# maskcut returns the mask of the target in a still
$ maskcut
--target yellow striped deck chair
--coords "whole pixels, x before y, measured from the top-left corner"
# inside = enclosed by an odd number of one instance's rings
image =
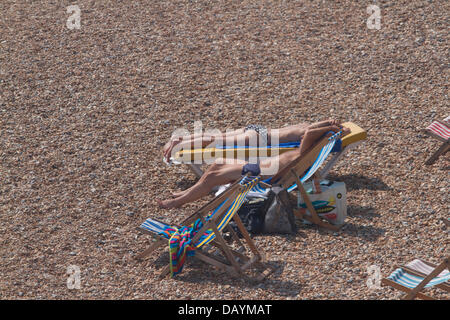
[[[176,152],[174,156],[170,158],[169,164],[186,164],[194,173],[197,177],[201,177],[203,173],[201,166],[206,163],[211,163],[214,159],[221,158],[240,158],[247,160],[251,157],[262,158],[269,157],[299,148],[300,142],[295,142],[281,143],[275,146],[264,146],[260,147],[238,146],[229,147],[223,146],[218,146],[210,148],[189,149]],[[350,122],[344,122],[343,126],[349,128],[351,132],[342,138],[340,149],[336,148],[337,151],[333,152],[333,157],[329,160],[320,173],[320,176],[324,179],[333,166],[350,150],[361,144],[367,137],[366,131],[354,123]]]

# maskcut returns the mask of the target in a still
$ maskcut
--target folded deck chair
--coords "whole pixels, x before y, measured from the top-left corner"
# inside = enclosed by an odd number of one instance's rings
[[[444,154],[450,150],[450,116],[442,121],[437,120],[433,122],[425,129],[425,133],[436,139],[437,139],[443,143],[439,149],[425,162],[426,165],[430,165],[434,163],[440,156]]]
[[[222,194],[211,201],[184,221],[180,226],[166,223],[150,218],[143,222],[138,230],[151,235],[156,239],[152,246],[135,257],[141,259],[149,255],[157,248],[169,245],[170,257],[170,264],[163,269],[160,276],[163,277],[170,273],[173,276],[181,272],[186,256],[194,256],[202,261],[224,270],[230,274],[252,280],[260,281],[274,270],[270,267],[265,267],[264,258],[249,235],[238,215],[236,214],[244,201],[250,189],[254,187],[259,181],[259,177],[244,176],[241,180],[236,182]],[[222,234],[225,231],[229,231],[238,248],[233,248],[227,244]],[[235,222],[240,232],[243,236],[243,243],[233,229],[228,225],[231,220]],[[255,277],[247,276],[245,271],[250,271],[250,268],[262,269]],[[218,249],[220,253],[216,251],[215,255],[211,253],[211,249]]]
[[[447,257],[444,261],[437,266],[424,260],[416,259],[407,264],[396,269],[391,275],[384,279],[382,279],[382,285],[393,287],[406,293],[403,297],[403,299],[412,299],[417,298],[429,300],[434,298],[422,292],[425,288],[436,287],[446,291],[446,292],[450,292],[450,257]]]
[[[299,147],[299,142],[282,143],[274,146],[255,147],[241,146],[228,147],[218,146],[214,148],[205,148],[186,150],[182,150],[176,153],[170,160],[169,164],[187,164],[191,170],[195,173],[197,177],[201,177],[203,173],[200,163],[195,163],[198,158],[203,163],[218,158],[243,158],[248,159],[250,156],[255,157],[269,157],[293,150]],[[341,124],[352,131],[342,139],[340,148],[336,148],[335,154],[320,173],[324,179],[330,170],[344,154],[364,141],[367,137],[366,131],[355,124],[351,122]]]

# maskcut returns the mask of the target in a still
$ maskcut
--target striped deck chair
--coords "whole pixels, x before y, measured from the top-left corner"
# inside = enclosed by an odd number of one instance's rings
[[[227,147],[221,146],[217,146],[213,148],[205,148],[186,150],[182,150],[176,153],[170,160],[169,164],[187,164],[197,177],[201,177],[203,174],[200,163],[195,163],[199,160],[203,163],[210,161],[217,158],[238,158],[247,160],[251,157],[263,158],[277,155],[289,151],[294,150],[299,147],[300,142],[289,142],[271,146],[255,147],[241,146]],[[366,131],[357,125],[351,122],[346,122],[341,125],[348,128],[352,131],[342,139],[340,147],[335,149],[334,155],[319,174],[324,178],[335,164],[350,150],[361,144],[367,137]]]
[[[335,231],[339,230],[341,226],[331,224],[328,220],[322,219],[313,205],[303,185],[309,178],[316,177],[315,184],[320,189],[318,181],[323,176],[315,174],[318,170],[330,153],[338,139],[343,135],[341,131],[329,137],[323,137],[317,144],[313,146],[301,157],[296,162],[290,169],[291,170],[280,177],[275,176],[271,179],[281,188],[286,191],[285,195],[279,197],[285,208],[293,211],[294,215],[301,219],[330,230]],[[309,211],[297,207],[297,197],[301,197]],[[297,189],[297,196],[293,191]]]
[[[259,177],[244,176],[241,180],[236,182],[222,194],[211,201],[184,221],[180,226],[166,223],[150,218],[143,222],[138,230],[152,236],[156,239],[152,246],[137,256],[136,259],[142,259],[150,254],[159,247],[169,245],[170,259],[169,265],[163,269],[160,276],[163,277],[170,273],[173,276],[181,272],[184,263],[187,256],[194,256],[200,260],[225,271],[234,276],[243,277],[247,279],[260,281],[274,270],[270,267],[266,267],[263,256],[257,248],[239,217],[236,213],[243,203],[248,193],[259,181]],[[224,231],[230,232],[237,248],[229,246],[222,235]],[[243,236],[243,243],[233,229],[228,225],[231,220],[235,222],[240,232]],[[263,269],[254,277],[247,276],[245,272],[251,269]],[[210,253],[211,249],[218,249],[215,255]]]
[[[437,120],[433,122],[425,129],[425,133],[436,139],[437,139],[443,143],[439,149],[429,158],[425,162],[426,165],[430,165],[434,163],[440,156],[444,154],[450,150],[450,116],[442,121]]]
[[[446,291],[446,292],[450,292],[450,260],[448,256],[441,264],[437,265],[418,259],[416,259],[407,264],[396,269],[391,275],[384,279],[382,279],[382,285],[393,287],[406,293],[402,298],[407,300],[417,298],[429,300],[433,299],[432,297],[422,292],[425,288],[436,287]]]
[[[288,212],[288,216],[296,216],[301,219],[330,230],[336,231],[340,229],[340,226],[334,225],[320,217],[312,203],[303,185],[307,180],[313,177],[321,178],[321,175],[315,176],[318,170],[325,161],[338,140],[342,135],[341,131],[329,137],[323,137],[301,157],[296,160],[291,166],[290,171],[282,176],[278,174],[267,180],[263,181],[264,185],[260,183],[253,187],[249,194],[254,197],[256,196],[266,197],[271,190],[274,192],[283,206]],[[297,196],[301,196],[306,205],[309,212],[301,208],[297,208],[293,203],[297,203]],[[296,195],[294,190],[299,190]]]

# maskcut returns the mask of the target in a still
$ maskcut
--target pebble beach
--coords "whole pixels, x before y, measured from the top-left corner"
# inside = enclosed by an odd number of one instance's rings
[[[444,0],[354,1],[180,1],[17,1],[3,0],[0,9],[0,299],[139,299],[236,300],[245,299],[302,300],[384,300],[399,299],[403,293],[388,287],[369,286],[372,265],[384,278],[398,266],[418,258],[437,264],[448,256],[449,234],[442,220],[449,218],[449,154],[428,166],[423,164],[442,143],[422,132],[432,121],[449,116],[449,2]],[[354,122],[367,131],[367,139],[333,167],[328,179],[345,182],[347,190],[347,218],[341,230],[333,232],[299,222],[297,234],[257,234],[252,239],[277,270],[260,284],[234,278],[193,259],[176,278],[158,279],[159,272],[168,262],[167,249],[157,251],[156,255],[140,262],[133,258],[149,245],[149,237],[135,230],[148,216],[178,223],[211,199],[212,195],[178,209],[161,209],[156,201],[193,185],[197,177],[185,166],[167,166],[162,159],[162,148],[175,130],[182,128],[193,133],[195,123],[201,122],[203,129],[238,129],[255,122],[274,129],[301,122],[314,122],[329,119]],[[381,22],[379,28],[369,28],[367,7],[374,4],[380,8]],[[68,6],[77,5],[80,11],[80,26],[70,27]],[[68,288],[71,266],[79,267],[80,288]],[[450,296],[439,289],[430,289],[429,294],[444,300]]]

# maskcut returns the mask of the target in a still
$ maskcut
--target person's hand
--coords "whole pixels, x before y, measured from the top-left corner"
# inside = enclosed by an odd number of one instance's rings
[[[332,119],[330,120],[329,121],[329,125],[341,127],[339,128],[342,128],[341,121],[333,119]]]
[[[351,131],[351,129],[346,127],[342,126],[342,136],[344,136],[350,133]]]
[[[164,155],[164,159],[165,158],[167,162],[168,161],[170,160],[171,153],[174,147],[182,141],[182,137],[174,137],[176,138],[171,138],[169,146],[165,151]]]
[[[342,133],[341,136],[342,137],[350,133],[351,131],[350,129],[339,124],[340,125],[335,125],[331,126],[331,130],[335,133],[341,132]],[[333,135],[330,132],[327,136],[329,137]]]

